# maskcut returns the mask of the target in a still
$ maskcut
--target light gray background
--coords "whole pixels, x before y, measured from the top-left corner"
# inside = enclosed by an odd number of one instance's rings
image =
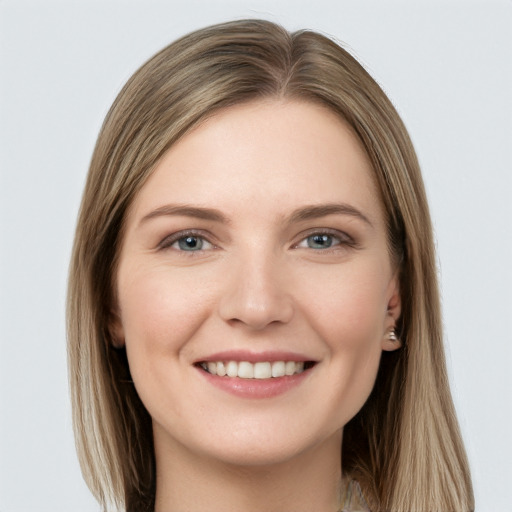
[[[512,1],[467,2],[303,0],[259,1],[98,1],[0,1],[0,390],[0,512],[99,511],[82,481],[74,451],[67,385],[64,322],[64,303],[67,268],[80,195],[95,139],[104,115],[123,83],[142,62],[176,37],[201,26],[233,18],[262,17],[280,22],[290,29],[311,27],[342,40],[376,77],[399,109],[412,135],[422,164],[435,224],[443,298],[449,371],[458,413],[473,472],[478,511],[511,511],[512,325],[512,208],[510,203],[512,162]]]

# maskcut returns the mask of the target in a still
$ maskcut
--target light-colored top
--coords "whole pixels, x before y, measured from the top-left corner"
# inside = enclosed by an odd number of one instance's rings
[[[342,501],[342,507],[339,512],[371,512],[369,507],[366,502],[362,494],[362,492],[358,482],[355,480],[350,480],[347,486],[344,497]]]

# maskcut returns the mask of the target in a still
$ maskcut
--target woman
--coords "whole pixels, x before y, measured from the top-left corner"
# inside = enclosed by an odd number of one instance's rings
[[[471,481],[446,378],[431,224],[419,168],[409,137],[396,111],[377,84],[347,52],[323,36],[306,31],[291,34],[270,22],[253,20],[213,26],[186,36],[158,53],[129,80],[109,112],[97,142],[79,216],[71,267],[68,303],[69,356],[76,436],[82,469],[89,486],[106,510],[112,503],[132,511],[258,510],[331,511],[465,511],[473,509]]]

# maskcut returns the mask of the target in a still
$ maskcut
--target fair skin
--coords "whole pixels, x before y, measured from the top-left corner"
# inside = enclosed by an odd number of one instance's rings
[[[341,446],[343,426],[359,411],[373,387],[382,351],[399,348],[387,336],[401,312],[396,274],[389,255],[384,214],[366,154],[353,133],[337,116],[321,106],[297,101],[266,100],[233,107],[220,112],[187,134],[165,154],[129,209],[117,274],[117,304],[112,329],[117,345],[125,345],[135,386],[153,421],[157,474],[156,511],[333,512],[338,509],[341,489]]]

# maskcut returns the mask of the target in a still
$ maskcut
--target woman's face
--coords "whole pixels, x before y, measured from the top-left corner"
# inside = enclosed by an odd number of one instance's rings
[[[117,275],[117,304],[112,329],[118,344],[125,344],[134,385],[153,420],[156,450],[173,451],[240,464],[266,464],[283,461],[326,443],[339,444],[341,429],[363,405],[373,387],[382,351],[397,348],[386,337],[399,314],[398,284],[389,257],[384,214],[368,160],[356,137],[339,118],[325,108],[310,103],[270,100],[233,107],[222,111],[186,135],[168,151],[134,201],[128,215]]]

